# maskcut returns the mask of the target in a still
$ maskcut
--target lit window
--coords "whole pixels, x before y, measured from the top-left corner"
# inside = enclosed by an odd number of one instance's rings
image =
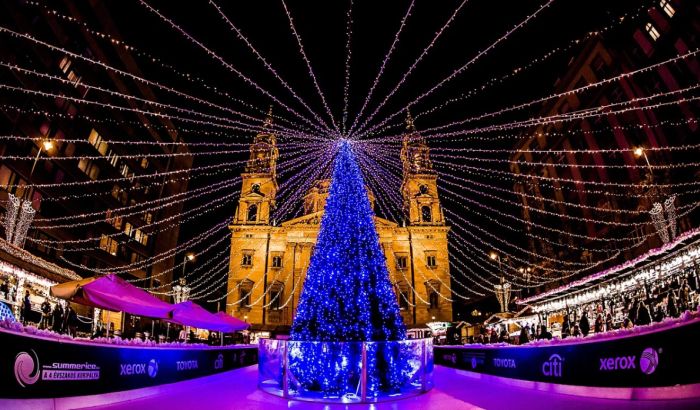
[[[59,66],[64,73],[67,73],[72,63],[72,61],[66,56],[60,61]]]
[[[92,129],[88,138],[88,141],[97,149],[100,154],[104,156],[107,152],[108,148],[108,143],[106,143],[98,132],[94,129]]]
[[[124,226],[124,232],[127,236],[131,236],[133,231],[133,227],[130,222],[126,222]]]
[[[145,156],[141,161],[140,166],[145,169],[148,168],[149,162],[149,161]]]
[[[673,17],[675,14],[675,10],[668,0],[661,0],[659,3],[660,6],[669,17]]]
[[[100,239],[100,249],[113,255],[116,256],[118,247],[118,242],[116,241],[112,238],[108,236],[103,234]]]
[[[78,164],[79,169],[81,170],[93,180],[95,180],[98,178],[100,170],[99,166],[92,161],[86,158],[81,158]]]
[[[647,32],[654,41],[658,39],[660,37],[660,33],[658,31],[653,25],[653,24],[649,22],[649,23],[646,24],[646,30]]]

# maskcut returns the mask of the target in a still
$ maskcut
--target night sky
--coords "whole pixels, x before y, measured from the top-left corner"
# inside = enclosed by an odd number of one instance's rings
[[[420,116],[422,110],[480,86],[493,77],[499,77],[541,56],[613,21],[614,17],[640,6],[636,1],[595,1],[582,2],[557,1],[479,60],[445,87],[412,108],[419,130],[523,102],[552,93],[555,83],[579,48],[574,47],[497,86],[432,115]],[[467,2],[397,93],[378,114],[380,118],[403,108],[407,103],[464,64],[540,7],[545,1],[519,1],[501,2],[473,0]],[[264,111],[271,102],[136,1],[110,1],[108,4],[123,38],[184,71],[198,75],[210,85],[229,92]],[[308,104],[325,118],[323,107],[299,52],[281,1],[229,2],[217,2],[229,18],[277,71]],[[321,88],[337,121],[342,115],[344,81],[347,1],[291,1],[287,4]],[[352,9],[352,27],[349,112],[351,120],[361,106],[409,6],[409,1],[372,2],[355,0]],[[239,70],[286,103],[303,110],[235,35],[207,1],[193,2],[154,1],[149,3]],[[372,98],[371,111],[393,88],[461,3],[457,1],[416,1],[393,55]],[[180,235],[183,242],[235,212],[233,203],[183,226]],[[142,65],[147,78],[154,77],[167,84],[176,84],[178,89],[202,96],[202,90],[176,78],[168,78],[161,68]],[[526,118],[536,114],[540,107],[535,106],[514,115],[499,117],[500,121]],[[246,158],[245,154],[239,158],[197,157],[194,166]],[[219,181],[220,177],[196,180],[190,189]],[[192,136],[182,133],[184,139],[221,141],[220,137]],[[234,141],[252,141],[253,133],[239,132]],[[187,201],[186,207],[199,206],[212,198]],[[489,145],[495,148],[510,148],[511,139]],[[432,141],[431,145],[460,146],[453,141]],[[505,211],[518,216],[519,210],[494,202]],[[211,94],[207,97],[223,105],[231,102]],[[482,222],[482,226],[499,234],[499,228]],[[404,118],[401,114],[391,124],[400,124]],[[503,188],[512,189],[512,183],[502,182]],[[285,161],[285,153],[282,148],[280,163]],[[169,95],[159,95],[166,102]],[[231,176],[240,174],[234,169]]]
[[[411,108],[420,130],[550,95],[558,78],[566,72],[567,65],[580,50],[578,46],[571,47],[519,74],[474,96],[428,115],[422,112],[444,101],[480,87],[490,79],[500,77],[548,53],[618,20],[618,16],[651,3],[628,0],[591,0],[582,2],[556,0],[523,27],[512,34],[445,86]],[[462,66],[547,2],[543,0],[497,1],[429,1],[417,0],[402,32],[397,46],[373,96],[366,116],[394,87],[459,6],[461,10],[399,90],[378,113],[376,121],[404,108],[408,103]],[[103,3],[113,18],[116,29],[114,36],[155,56],[182,73],[189,73],[246,104],[237,103],[184,80],[144,58],[136,58],[144,77],[223,106],[228,106],[262,119],[271,101],[160,19],[137,0],[108,0]],[[282,2],[278,0],[246,1],[220,1],[216,3],[285,81],[323,118],[327,118],[289,25]],[[350,1],[289,1],[287,5],[309,60],[336,121],[342,117],[346,54],[346,24]],[[263,88],[300,112],[306,112],[241,41],[207,0],[187,1],[148,0],[150,4]],[[362,104],[411,2],[406,0],[377,2],[356,0],[352,4],[349,116],[351,124]],[[184,242],[232,215],[237,204],[231,203],[181,226],[180,241]],[[205,135],[182,130],[179,135],[187,142],[252,142],[255,131],[232,131],[230,135]],[[154,88],[159,101],[223,116],[222,112],[208,109]],[[208,155],[195,157],[194,167],[243,160],[248,154],[235,155]],[[526,110],[473,124],[474,126],[530,118],[542,107],[535,105]],[[431,148],[480,147],[479,142],[449,139],[430,139]],[[242,166],[222,175],[196,179],[188,188],[194,189],[240,175]],[[481,200],[512,215],[520,215],[521,210],[498,201]],[[389,122],[393,127],[386,132],[394,136],[403,132],[403,114]],[[192,209],[214,199],[214,194],[185,202],[185,209]],[[512,148],[515,139],[490,141],[488,148]],[[482,219],[480,226],[498,235],[506,235]],[[511,181],[487,180],[509,190],[513,188]],[[280,148],[280,168],[291,156]],[[85,6],[87,23],[104,30],[98,23],[92,24],[89,8]],[[274,113],[290,120],[290,115],[277,106]],[[439,174],[451,171],[435,165]],[[454,208],[455,212],[471,217],[466,211]],[[278,141],[283,145],[289,140],[281,136]],[[397,149],[386,154],[399,157]],[[186,124],[175,122],[176,127],[187,128]],[[237,192],[237,185],[224,192]],[[192,151],[212,149],[191,147]],[[509,237],[515,243],[522,239]]]

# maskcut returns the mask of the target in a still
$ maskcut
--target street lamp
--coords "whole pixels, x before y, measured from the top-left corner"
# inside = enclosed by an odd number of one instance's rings
[[[175,300],[175,303],[180,303],[188,300],[191,288],[186,284],[186,278],[185,278],[187,262],[191,262],[196,259],[196,255],[192,252],[189,252],[185,254],[183,261],[183,269],[182,274],[177,285],[173,286],[173,296]]]
[[[32,191],[29,189],[23,189],[21,196],[16,196],[11,193],[8,196],[8,204],[5,216],[5,233],[7,241],[19,247],[23,247],[29,228],[35,216],[35,211],[29,201],[25,198]],[[54,148],[54,143],[50,139],[45,139],[38,145],[38,151],[31,168],[28,178],[28,186],[32,185],[32,177],[42,151],[43,150],[49,151]]]
[[[639,146],[640,147],[636,147],[633,151],[634,156],[638,158],[643,157],[644,157],[645,161],[647,165],[650,177],[650,181],[653,182],[653,171],[645,149],[643,147]]]
[[[48,139],[46,139],[41,142],[37,154],[35,158],[28,178],[30,183],[31,183],[31,179],[36,166],[41,154],[42,150],[45,150],[47,153],[54,148],[54,144],[52,140]]]

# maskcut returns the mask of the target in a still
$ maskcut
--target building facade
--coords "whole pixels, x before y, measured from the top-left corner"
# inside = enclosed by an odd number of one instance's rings
[[[91,85],[155,102],[159,101],[152,86],[91,63],[88,58],[137,76],[143,76],[138,56],[126,47],[99,33],[107,33],[115,38],[122,38],[107,6],[101,2],[78,3],[67,1],[54,2],[45,7],[25,2],[10,1],[0,4],[0,21],[3,26],[20,33],[27,33],[56,47],[52,48],[5,33],[0,41],[0,55],[3,62],[50,76],[42,77],[30,72],[5,67],[0,70],[0,82],[18,89],[46,92],[47,96],[4,89],[0,93],[0,134],[18,137],[0,139],[0,207],[7,207],[9,195],[31,202],[36,214],[23,246],[29,251],[62,267],[73,269],[82,276],[91,276],[95,270],[128,265],[134,268],[122,274],[128,279],[143,279],[136,284],[147,287],[171,283],[174,258],[159,258],[157,263],[147,263],[149,258],[175,248],[178,243],[179,230],[178,217],[182,210],[182,203],[175,202],[166,207],[137,206],[186,192],[188,173],[193,163],[185,145],[167,145],[182,140],[173,123],[166,117],[140,113],[141,104],[87,87]],[[95,30],[84,30],[78,22],[90,20]],[[125,109],[104,109],[100,104],[114,104]],[[64,53],[61,48],[87,57],[83,59]],[[148,145],[123,144],[129,141],[148,141]],[[66,243],[93,238],[90,242]],[[125,211],[116,211],[126,207],[136,207]],[[173,222],[159,225],[164,219]],[[178,151],[179,156],[166,156]]]
[[[232,234],[227,303],[227,312],[254,325],[291,325],[319,230],[325,204],[330,188],[330,180],[316,180],[303,199],[303,216],[275,224],[271,217],[278,189],[276,170],[278,152],[275,135],[268,117],[262,131],[256,137],[250,149],[250,158],[242,178],[242,189],[238,206],[230,228]],[[428,147],[409,118],[401,152],[403,167],[403,180],[401,191],[407,226],[375,216],[375,224],[404,320],[407,325],[452,320],[452,309],[447,237],[449,229],[446,225],[439,199],[436,173],[432,168]],[[368,190],[369,201],[374,204],[374,195]]]
[[[664,166],[688,161],[688,151],[652,150],[659,147],[677,146],[697,143],[699,103],[695,100],[651,108],[642,107],[653,103],[634,103],[637,108],[614,113],[569,121],[538,125],[524,132],[511,157],[511,172],[516,175],[514,189],[521,199],[525,231],[571,246],[560,247],[529,237],[528,247],[531,252],[557,260],[589,262],[615,257],[617,250],[613,245],[601,247],[601,241],[583,240],[559,233],[537,229],[536,224],[548,226],[594,238],[627,238],[624,248],[611,264],[631,259],[665,242],[665,235],[671,237],[692,227],[696,212],[679,212],[675,221],[675,210],[686,209],[698,199],[697,195],[675,195],[664,184],[696,181],[700,175],[694,168],[650,168],[647,164]],[[695,2],[682,0],[658,0],[641,17],[622,23],[618,30],[589,38],[573,58],[551,92],[555,94],[567,93],[558,98],[549,100],[538,114],[546,117],[653,96],[661,93],[678,92],[700,81],[700,63],[695,55],[582,91],[570,91],[685,54],[700,47],[697,31],[700,26],[700,10]],[[674,226],[667,226],[666,234],[657,232],[649,213],[657,202],[674,207]],[[592,185],[588,181],[610,184],[629,184],[637,186],[627,191],[608,186]],[[597,248],[603,251],[596,254],[575,248]],[[533,269],[550,264],[537,261]],[[665,205],[666,217],[671,218],[670,209]],[[634,212],[614,212],[627,209]],[[533,152],[529,150],[557,152]]]

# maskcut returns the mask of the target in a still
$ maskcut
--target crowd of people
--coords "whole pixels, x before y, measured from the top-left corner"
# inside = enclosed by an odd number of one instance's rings
[[[47,297],[44,299],[40,306],[40,320],[37,326],[41,330],[49,329],[60,334],[67,334],[71,336],[76,336],[76,330],[78,326],[78,315],[69,303],[65,309],[64,309],[61,303],[54,303],[53,309]],[[21,305],[20,314],[20,322],[26,325],[33,323],[30,319],[32,315],[32,305],[29,291],[26,291]]]

